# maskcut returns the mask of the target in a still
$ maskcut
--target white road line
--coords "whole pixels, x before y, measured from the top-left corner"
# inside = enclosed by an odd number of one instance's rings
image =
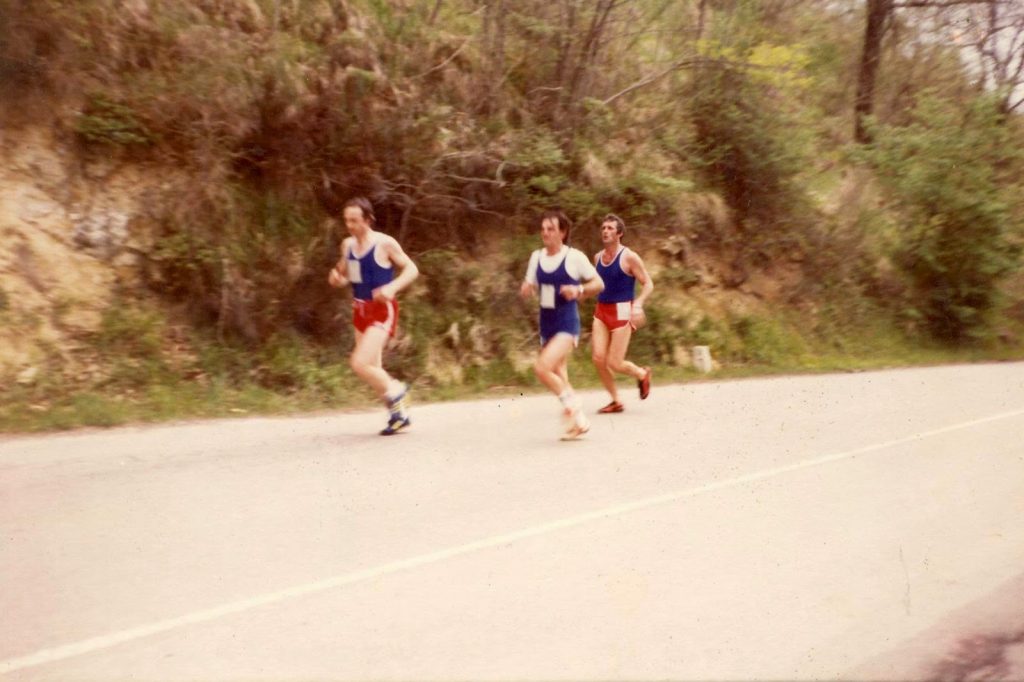
[[[45,649],[26,655],[0,661],[0,674],[38,666],[86,654],[190,625],[208,622],[261,607],[431,564],[486,549],[502,546],[591,522],[695,497],[708,493],[761,481],[781,475],[838,461],[990,422],[1024,415],[1022,408],[844,452],[825,455],[795,463],[606,508],[436,551],[362,570],[331,577],[324,580],[225,604],[185,615]]]

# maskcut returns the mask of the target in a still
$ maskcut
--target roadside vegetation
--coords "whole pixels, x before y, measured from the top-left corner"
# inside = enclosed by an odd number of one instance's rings
[[[118,292],[96,330],[46,354],[32,373],[5,377],[0,402],[0,431],[41,430],[192,417],[366,407],[369,398],[346,367],[351,338],[344,301],[324,281],[340,240],[338,207],[353,194],[372,198],[383,228],[401,240],[424,274],[402,301],[402,332],[387,363],[415,386],[418,399],[447,399],[533,390],[534,311],[516,297],[540,209],[560,205],[577,221],[574,245],[596,252],[598,220],[609,211],[626,218],[631,243],[651,263],[658,289],[647,307],[650,323],[632,343],[634,360],[655,366],[658,380],[704,380],[689,367],[688,348],[708,344],[720,366],[711,377],[1024,357],[1024,281],[1020,273],[1024,226],[1024,72],[1024,10],[1012,0],[907,9],[871,0],[692,0],[203,0],[0,0],[0,119],[14,129],[30,120],[50,120],[80,165],[106,161],[174,171],[132,226],[139,234],[138,286]],[[0,278],[0,323],[32,329],[31,321],[15,315]],[[582,385],[598,385],[581,347],[572,370]]]

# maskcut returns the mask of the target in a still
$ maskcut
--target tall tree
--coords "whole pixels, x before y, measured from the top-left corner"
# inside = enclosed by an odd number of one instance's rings
[[[888,27],[896,10],[907,8],[917,8],[947,9],[965,6],[999,4],[1002,0],[866,0],[865,27],[863,45],[858,71],[857,87],[854,109],[854,135],[857,142],[865,143],[870,141],[870,134],[866,127],[866,119],[873,113],[876,82],[881,60],[881,47]]]
[[[495,95],[500,94],[505,76],[506,49],[505,44],[508,8],[505,0],[486,0],[484,4],[481,32],[483,51],[486,60],[484,68],[480,69],[480,92],[487,92],[491,95],[479,98],[478,104],[480,111],[489,111],[499,104],[495,99]]]
[[[595,64],[604,36],[609,25],[609,17],[617,5],[623,4],[623,0],[598,0],[593,8],[586,32],[576,46],[574,63],[563,84],[563,110],[571,115],[575,109],[585,85],[585,81]]]
[[[523,83],[526,95],[535,97],[534,106],[543,107],[553,126],[569,131],[578,123],[584,99],[601,90],[600,84],[605,80],[599,68],[617,39],[613,29],[622,24],[620,16],[627,5],[639,5],[638,0],[521,0],[513,5],[524,52],[521,56],[522,64],[529,64],[530,83]]]
[[[858,75],[854,109],[855,127],[855,139],[862,144],[870,140],[865,124],[866,118],[873,113],[875,88],[880,59],[882,42],[887,23],[891,18],[893,7],[893,0],[867,0],[864,40]]]

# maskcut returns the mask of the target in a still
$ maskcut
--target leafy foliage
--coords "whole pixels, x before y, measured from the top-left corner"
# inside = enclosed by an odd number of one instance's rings
[[[156,234],[143,259],[149,289],[188,317],[200,350],[196,368],[216,390],[243,387],[336,400],[351,390],[342,350],[352,342],[344,299],[323,281],[343,235],[336,219],[341,204],[356,193],[372,198],[381,229],[397,236],[424,272],[421,283],[403,295],[402,337],[389,352],[388,365],[407,378],[438,385],[463,382],[530,383],[518,356],[534,350],[533,309],[514,294],[535,237],[537,209],[560,205],[576,224],[573,243],[590,249],[596,223],[607,211],[622,215],[633,236],[686,238],[692,253],[661,268],[649,324],[631,349],[641,361],[673,364],[688,343],[713,344],[718,357],[741,363],[784,363],[807,351],[789,328],[759,314],[697,313],[675,304],[710,285],[737,292],[748,264],[799,263],[807,281],[800,294],[859,297],[861,290],[894,299],[937,336],[954,341],[984,333],[1001,281],[1019,262],[1020,164],[1013,154],[1013,122],[964,97],[974,86],[954,53],[907,22],[894,23],[878,89],[878,144],[864,152],[889,194],[881,207],[872,193],[836,200],[850,188],[840,150],[849,139],[861,17],[824,0],[676,2],[664,0],[202,0],[0,0],[0,113],[20,111],[33,95],[52,106],[58,128],[98,151],[131,150],[181,173],[149,207]],[[153,321],[125,309],[105,321],[103,341],[125,359],[112,383],[140,387],[146,371],[169,372]],[[942,96],[916,104],[925,84],[943,85]],[[728,276],[705,278],[704,261],[721,264]],[[459,367],[448,379],[437,366]]]
[[[876,169],[902,216],[904,234],[895,255],[900,268],[909,276],[916,294],[914,311],[936,337],[954,342],[983,331],[987,315],[995,305],[999,281],[1019,267],[1020,239],[1024,225],[1011,211],[1007,190],[1009,177],[1018,177],[1024,160],[994,100],[980,97],[964,112],[937,97],[926,97],[918,104],[911,123],[904,127],[879,126],[873,131],[878,139],[863,155]]]
[[[800,238],[800,233],[808,219],[809,203],[798,180],[807,162],[807,138],[800,133],[800,121],[785,111],[765,83],[757,81],[752,72],[728,63],[706,65],[694,81],[688,106],[695,132],[692,144],[694,156],[708,183],[719,192],[736,215],[747,237],[755,247],[772,249],[778,242],[789,243]],[[757,53],[762,60],[777,57],[777,52],[763,51]]]
[[[154,142],[153,134],[139,121],[136,113],[129,107],[109,100],[101,95],[94,95],[90,97],[87,105],[74,122],[73,128],[76,134],[87,143],[107,145],[134,146],[147,146]]]

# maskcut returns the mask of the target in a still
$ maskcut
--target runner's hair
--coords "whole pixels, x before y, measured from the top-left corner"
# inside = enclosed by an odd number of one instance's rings
[[[608,213],[602,220],[602,226],[606,223],[614,223],[616,227],[617,232],[620,237],[624,236],[625,230],[625,226],[624,222],[621,218],[614,214]]]
[[[366,197],[352,197],[344,204],[343,209],[350,207],[355,207],[360,208],[364,218],[372,225],[376,225],[376,220],[372,204]]]
[[[572,227],[571,221],[563,211],[555,209],[545,211],[542,215],[540,221],[542,224],[547,220],[552,219],[557,222],[559,230],[563,235],[563,244],[568,245],[570,242],[570,235]]]

